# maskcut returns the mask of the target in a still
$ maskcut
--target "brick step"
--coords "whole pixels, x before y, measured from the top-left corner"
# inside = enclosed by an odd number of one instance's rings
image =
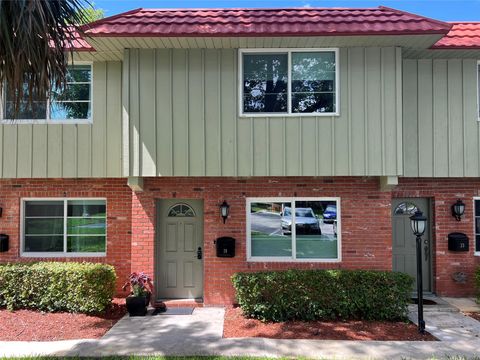
[[[155,301],[154,306],[155,308],[160,307],[164,304],[165,304],[167,308],[189,307],[203,307],[203,299],[163,299]]]

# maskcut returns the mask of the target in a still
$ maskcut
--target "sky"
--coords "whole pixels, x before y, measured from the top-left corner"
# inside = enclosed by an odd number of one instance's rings
[[[419,14],[425,16],[444,21],[458,21],[463,20],[476,21],[480,21],[480,0],[379,0],[375,1],[367,0],[256,0],[94,0],[95,7],[104,9],[105,16],[109,16],[140,7],[147,8],[221,8],[244,7],[266,7],[270,8],[283,7],[375,7],[382,5]]]

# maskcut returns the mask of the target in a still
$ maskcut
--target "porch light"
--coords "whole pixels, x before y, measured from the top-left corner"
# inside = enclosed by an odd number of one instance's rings
[[[451,208],[452,212],[452,216],[454,216],[457,221],[460,221],[462,216],[464,215],[465,208],[465,204],[459,199],[458,199],[455,204],[453,204]]]
[[[418,309],[418,330],[422,335],[425,331],[425,322],[423,318],[423,285],[422,280],[423,276],[422,271],[421,237],[425,232],[427,224],[427,219],[421,211],[416,211],[415,214],[410,217],[411,223],[411,227],[413,232],[416,237],[416,250],[417,272],[417,287]]]
[[[221,217],[223,218],[223,222],[225,225],[226,220],[228,217],[229,213],[229,209],[230,207],[228,203],[224,200],[222,204],[220,205],[220,209]]]

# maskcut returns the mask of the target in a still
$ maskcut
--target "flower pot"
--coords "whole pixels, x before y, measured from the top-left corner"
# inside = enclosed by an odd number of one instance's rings
[[[126,299],[126,304],[127,310],[130,316],[145,316],[147,312],[147,307],[149,303],[150,298],[150,294],[145,295],[147,296],[128,296]]]

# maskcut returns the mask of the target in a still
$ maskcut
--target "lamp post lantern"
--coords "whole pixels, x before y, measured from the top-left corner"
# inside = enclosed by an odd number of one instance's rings
[[[423,276],[422,271],[421,241],[421,237],[425,232],[427,224],[427,219],[421,211],[416,211],[415,214],[410,217],[411,223],[411,227],[413,232],[416,237],[416,247],[417,269],[417,286],[418,308],[418,331],[423,334],[425,331],[425,322],[423,318],[423,284],[422,280]]]

